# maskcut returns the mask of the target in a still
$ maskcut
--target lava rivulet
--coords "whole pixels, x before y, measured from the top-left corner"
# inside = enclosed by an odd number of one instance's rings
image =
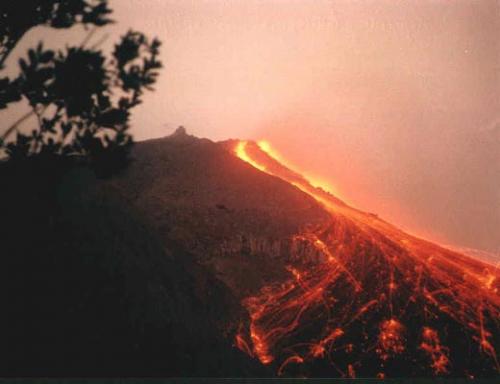
[[[499,271],[493,266],[408,234],[374,215],[353,208],[323,189],[315,187],[303,176],[286,167],[275,158],[269,146],[244,141],[237,144],[235,154],[258,169],[288,182],[315,198],[330,214],[331,219],[322,226],[296,234],[291,241],[313,249],[317,253],[319,262],[312,263],[294,259],[284,272],[283,279],[262,287],[260,293],[242,301],[250,316],[250,326],[237,335],[237,345],[247,353],[258,358],[264,364],[274,365],[279,375],[304,376],[378,377],[447,375],[473,377],[498,375],[500,368],[497,353],[500,335]]]

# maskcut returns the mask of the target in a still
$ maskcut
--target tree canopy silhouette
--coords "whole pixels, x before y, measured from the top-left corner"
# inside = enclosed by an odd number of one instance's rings
[[[57,51],[44,48],[42,42],[28,51],[28,56],[19,60],[20,73],[13,79],[2,75],[6,59],[26,32],[36,26],[43,25],[55,28],[68,28],[78,24],[94,28],[89,31],[89,38],[96,29],[112,22],[107,0],[26,0],[20,5],[16,2],[7,1],[0,4],[0,109],[4,109],[17,102],[27,100],[31,110],[8,127],[0,127],[0,151],[5,159],[12,160],[44,155],[70,157],[89,163],[102,173],[108,174],[125,164],[132,139],[129,131],[130,110],[140,104],[144,90],[151,90],[162,64],[158,59],[160,44],[158,39],[148,39],[142,32],[128,31],[115,46],[111,56],[107,57],[98,48],[85,46],[87,42]],[[19,128],[32,116],[37,123],[29,130]]]

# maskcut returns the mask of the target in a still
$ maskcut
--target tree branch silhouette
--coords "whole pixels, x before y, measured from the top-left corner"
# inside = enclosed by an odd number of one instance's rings
[[[151,91],[162,65],[158,58],[160,43],[158,39],[150,40],[140,32],[130,31],[121,37],[110,57],[106,57],[98,48],[103,38],[90,48],[86,47],[99,28],[111,22],[107,16],[111,11],[107,6],[107,0],[28,0],[27,12],[30,16],[29,21],[26,14],[17,14],[13,5],[0,4],[0,23],[7,20],[6,15],[11,16],[5,25],[0,26],[0,58],[3,62],[24,33],[35,25],[47,25],[57,28],[68,28],[76,24],[94,25],[80,44],[58,51],[46,50],[40,41],[37,47],[28,50],[28,55],[19,60],[20,74],[14,79],[0,78],[0,110],[22,99],[27,100],[32,110],[19,118],[0,135],[0,147],[9,159],[31,157],[43,154],[62,156],[77,156],[92,165],[99,163],[109,172],[127,162],[128,151],[132,143],[132,138],[128,131],[131,110],[142,102],[142,96],[145,90]],[[39,126],[28,134],[17,129],[32,116],[36,116]],[[54,110],[55,114],[47,117],[44,113],[47,109]],[[17,131],[16,139],[12,140],[11,135]]]
[[[35,114],[34,110],[30,110],[30,111],[23,115],[17,120],[4,132],[0,138],[0,142],[6,140],[16,129],[16,128],[29,118],[33,116]]]

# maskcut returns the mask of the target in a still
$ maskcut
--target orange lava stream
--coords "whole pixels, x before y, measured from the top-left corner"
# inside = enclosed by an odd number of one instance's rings
[[[311,196],[324,206],[331,215],[331,220],[318,228],[297,234],[291,241],[316,253],[320,262],[292,261],[285,272],[288,278],[263,287],[258,295],[247,298],[243,303],[250,316],[249,332],[237,334],[237,346],[259,359],[264,364],[275,364],[278,375],[303,375],[311,372],[329,376],[353,377],[357,373],[363,376],[384,377],[391,375],[443,375],[450,374],[466,376],[486,374],[493,375],[500,372],[497,353],[500,327],[499,271],[490,265],[408,234],[376,216],[350,207],[323,189],[315,187],[304,178],[283,166],[268,144],[264,145],[243,141],[236,145],[235,154],[259,170],[284,179]],[[403,367],[411,372],[400,372]]]
[[[247,162],[256,168],[260,170],[265,172],[266,170],[265,166],[259,164],[251,159],[247,154],[245,148],[246,150],[247,142],[245,141],[239,141],[235,149],[235,152],[238,157],[246,162]]]

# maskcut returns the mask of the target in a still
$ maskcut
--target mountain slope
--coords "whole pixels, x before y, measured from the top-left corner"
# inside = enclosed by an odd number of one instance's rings
[[[221,280],[242,303],[250,317],[227,313],[226,320],[230,330],[240,323],[235,342],[244,351],[272,368],[278,375],[391,377],[398,376],[490,376],[498,374],[499,313],[498,271],[490,265],[407,234],[376,216],[350,207],[334,196],[310,185],[303,176],[285,167],[252,142],[245,143],[242,163],[240,141],[216,143],[198,139],[178,130],[172,137],[140,143],[134,153],[136,161],[123,177],[112,182],[116,190],[127,191],[127,199],[148,218],[163,237],[182,244],[194,254],[197,261]]]
[[[410,235],[374,215],[354,209],[330,194],[309,184],[306,179],[283,166],[254,142],[244,142],[237,152],[242,159],[253,164],[258,169],[286,180],[317,200],[332,217],[322,228],[301,233],[295,236],[324,255],[323,261],[312,267],[296,264],[289,268],[293,272],[289,278],[264,287],[260,294],[246,299],[245,303],[252,320],[248,334],[239,335],[243,350],[248,350],[266,364],[273,363],[280,374],[331,375],[336,372],[339,376],[375,376],[379,377],[447,375],[460,376],[497,376],[500,369],[498,361],[500,305],[498,270],[493,266]]]
[[[138,143],[133,152],[134,162],[125,174],[110,181],[109,186],[120,192],[127,201],[147,217],[161,235],[184,246],[197,256],[198,262],[211,268],[219,279],[230,287],[237,297],[242,298],[251,293],[256,293],[264,283],[281,276],[291,245],[291,237],[306,227],[317,227],[328,220],[329,215],[316,201],[282,180],[258,171],[240,160],[217,143],[193,137],[181,132],[165,138]]]

